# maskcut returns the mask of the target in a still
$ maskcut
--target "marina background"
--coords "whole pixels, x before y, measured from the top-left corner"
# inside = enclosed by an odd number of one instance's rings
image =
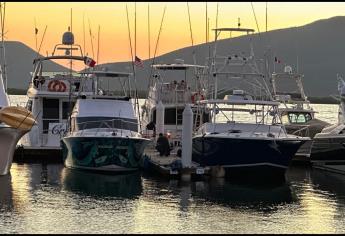
[[[10,175],[1,176],[0,203],[0,232],[5,233],[168,233],[340,233],[345,232],[345,192],[342,187],[345,183],[345,176],[304,167],[292,166],[286,174],[286,182],[278,185],[247,185],[239,184],[220,178],[184,183],[177,180],[166,180],[138,172],[126,175],[103,175],[66,169],[62,164],[27,164],[13,163]],[[317,118],[333,123],[337,121],[338,105],[311,104],[318,111]],[[25,96],[9,96],[13,105],[27,101]]]

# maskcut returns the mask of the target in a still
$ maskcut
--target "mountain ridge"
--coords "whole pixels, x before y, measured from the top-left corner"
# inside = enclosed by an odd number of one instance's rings
[[[336,74],[345,75],[345,45],[342,44],[345,40],[345,32],[340,29],[345,26],[345,16],[337,16],[326,19],[321,19],[302,26],[271,30],[267,32],[256,33],[252,35],[255,54],[257,58],[263,58],[266,49],[271,49],[271,60],[275,55],[283,62],[276,66],[277,73],[283,70],[284,65],[291,65],[296,72],[297,68],[296,62],[298,56],[298,69],[300,73],[304,74],[303,82],[305,91],[308,96],[327,96],[337,93],[337,85]],[[8,87],[16,89],[27,89],[30,78],[29,72],[32,70],[32,62],[36,55],[35,51],[23,43],[15,41],[5,41],[7,65],[8,79]],[[195,51],[198,64],[204,65],[206,57],[208,56],[208,48],[210,45],[212,50],[213,42],[209,42],[177,49],[154,58],[156,63],[174,63],[174,59],[183,59],[186,63],[193,64],[193,56],[192,52]],[[218,51],[225,55],[243,51],[248,53],[249,48],[247,35],[232,38],[219,40],[217,46]],[[139,90],[147,90],[150,73],[150,66],[152,59],[143,60],[144,69],[136,68],[136,77]],[[111,70],[122,71],[131,71],[131,62],[111,62],[97,65],[103,67],[107,67]],[[52,62],[50,66],[52,70],[66,70],[62,66]],[[270,63],[270,67],[273,68],[273,59]],[[21,69],[15,69],[17,64]]]

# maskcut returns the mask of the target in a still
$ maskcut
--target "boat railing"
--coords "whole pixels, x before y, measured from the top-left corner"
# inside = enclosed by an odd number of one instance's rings
[[[84,92],[92,92],[93,90],[92,80],[85,80],[83,81],[81,77],[77,76],[72,76],[72,78],[71,79],[69,75],[59,75],[59,74],[52,77],[50,76],[37,76],[29,83],[29,87],[35,88],[39,91],[60,92],[67,92],[67,94],[70,90],[70,86],[72,86],[71,88],[71,92],[78,92],[81,90]]]
[[[154,100],[160,100],[164,103],[166,104],[185,103],[192,103],[197,100],[203,100],[205,96],[200,93],[191,90],[190,87],[187,87],[187,84],[174,84],[173,82],[169,83],[160,84],[157,90],[154,88],[158,87],[156,86],[150,88],[149,97],[150,98]]]
[[[249,133],[251,137],[256,136],[259,134],[264,134],[266,133],[268,137],[279,137],[282,135],[287,136],[286,131],[285,133],[281,125],[273,124],[257,124],[243,123],[231,121],[231,122],[224,123],[210,124],[213,126],[209,127],[206,123],[201,126],[198,131],[198,134],[204,134],[204,133],[212,131],[214,133],[227,133],[228,135],[236,133]]]
[[[297,130],[292,133],[294,135],[306,137],[310,136],[309,135],[309,126],[307,125],[303,125],[303,127],[302,128]]]
[[[91,129],[96,129],[96,135],[100,132],[105,131],[109,131],[113,132],[113,135],[117,135],[117,133],[120,133],[121,137],[124,133],[127,137],[129,133],[131,137],[135,137],[138,133],[138,132],[133,130],[133,126],[134,128],[135,126],[137,131],[138,126],[138,122],[127,121],[122,119],[116,118],[114,119],[103,120],[89,121],[81,122],[77,123],[78,129],[79,131],[80,129],[82,134],[87,131]],[[97,127],[93,128],[87,128],[90,127],[90,124],[98,124]],[[118,120],[120,123],[119,127],[118,125]],[[126,133],[124,132],[127,131]]]

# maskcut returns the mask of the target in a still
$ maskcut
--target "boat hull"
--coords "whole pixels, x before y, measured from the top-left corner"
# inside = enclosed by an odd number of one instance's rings
[[[345,136],[341,136],[343,137],[331,137],[317,138],[319,137],[314,138],[312,145],[311,152],[311,160],[312,164],[321,164],[326,163],[330,164],[334,163],[341,164],[345,164]]]
[[[149,143],[150,140],[138,138],[116,137],[64,137],[61,142],[64,164],[65,166],[69,168],[81,169],[90,171],[107,172],[125,172],[137,170],[139,167],[139,163],[140,159],[143,154],[145,146]]]
[[[192,160],[203,166],[222,166],[226,171],[226,175],[234,176],[255,177],[253,176],[262,177],[283,176],[291,161],[296,152],[303,143],[303,140],[284,140],[262,139],[229,138],[217,137],[202,137],[201,136],[193,138],[193,149]]]
[[[9,173],[12,164],[13,158],[17,143],[22,136],[29,131],[27,130],[22,130],[10,127],[4,126],[0,128],[0,141],[1,139],[0,146],[0,175],[5,175]]]

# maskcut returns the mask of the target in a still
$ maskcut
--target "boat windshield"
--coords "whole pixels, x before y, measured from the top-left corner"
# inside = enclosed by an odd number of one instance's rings
[[[284,115],[282,119],[283,119],[283,123],[299,124],[303,124],[306,123],[312,119],[312,117],[310,113],[304,113],[290,112],[286,114],[288,115]]]
[[[72,131],[76,131],[90,129],[109,129],[113,130],[115,129],[128,130],[136,132],[138,132],[138,123],[137,119],[132,119],[120,117],[78,117],[76,118],[72,118],[71,122],[72,124]]]

